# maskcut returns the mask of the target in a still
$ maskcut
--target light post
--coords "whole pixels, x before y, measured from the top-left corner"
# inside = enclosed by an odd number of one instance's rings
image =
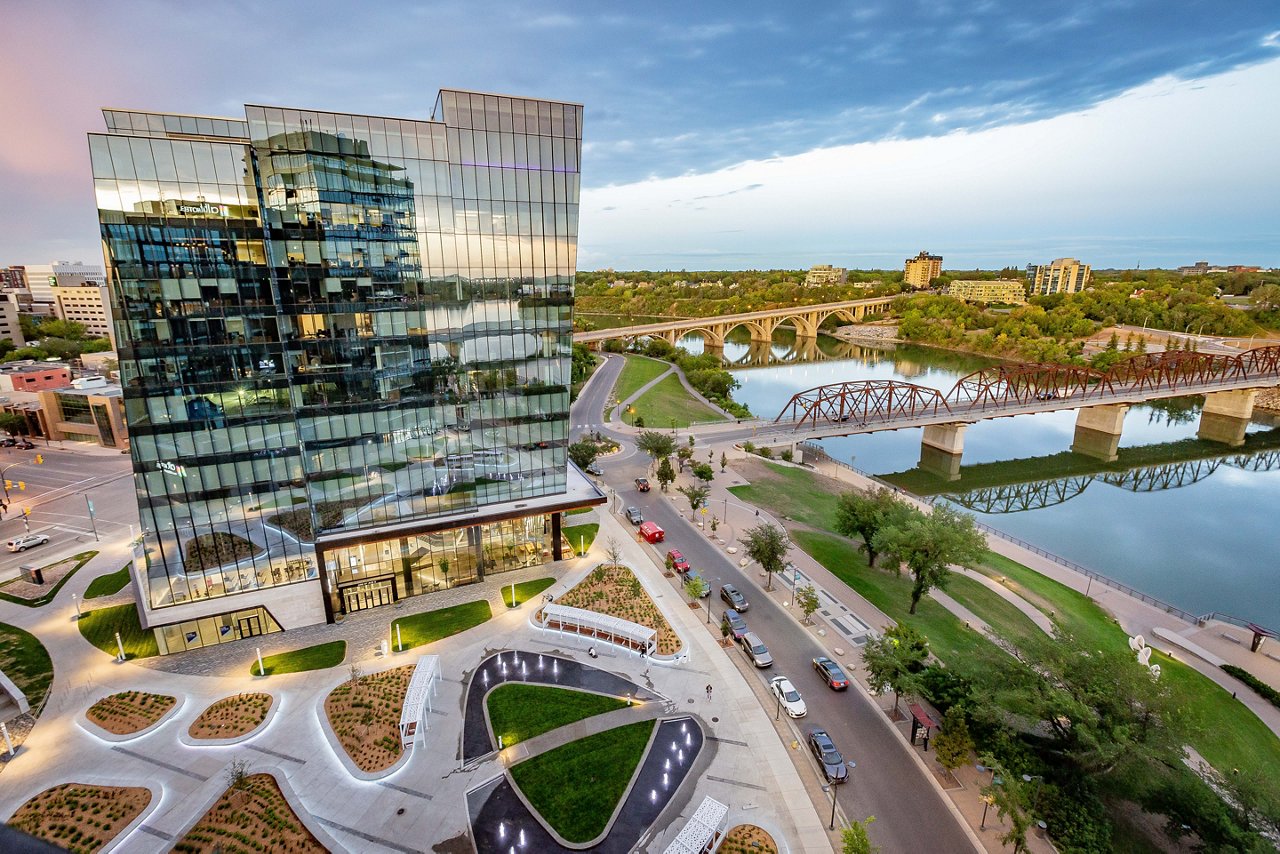
[[[829,825],[829,830],[834,831],[836,807],[836,789],[834,784],[822,785],[822,790],[829,793],[831,795],[832,807]]]
[[[980,830],[985,830],[985,822],[989,807],[993,804],[994,799],[990,794],[980,796],[984,806],[982,818],[980,824]]]
[[[1022,779],[1024,783],[1029,785],[1033,778],[1037,783],[1033,798],[1032,811],[1034,813],[1038,812],[1038,799],[1040,794],[1041,786],[1043,782],[1043,776],[1039,775],[1022,774]]]
[[[73,603],[75,607],[76,613],[76,618],[78,621],[81,617],[80,603],[77,594],[73,593],[72,596]]]

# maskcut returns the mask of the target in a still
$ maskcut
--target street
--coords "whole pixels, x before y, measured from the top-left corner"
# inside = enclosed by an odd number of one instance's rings
[[[647,494],[634,489],[633,478],[648,474],[648,457],[635,451],[627,436],[615,433],[610,435],[624,442],[624,453],[600,460],[605,482],[618,493],[609,508],[616,514],[629,505],[641,508],[645,519],[655,521],[668,532],[659,554],[677,547],[711,586],[712,621],[716,623],[725,606],[718,596],[721,585],[731,583],[744,593],[751,608],[744,614],[749,627],[766,643],[776,664],[762,671],[749,668],[762,683],[779,674],[791,679],[807,702],[808,715],[795,723],[801,745],[810,728],[824,727],[847,759],[857,763],[848,783],[837,787],[839,805],[847,817],[860,820],[872,815],[878,820],[868,829],[873,841],[888,851],[971,851],[972,844],[935,787],[922,773],[904,740],[888,731],[881,712],[855,682],[846,692],[833,692],[812,668],[812,657],[829,653],[776,600],[763,593],[754,563],[744,570],[694,526],[656,486]],[[601,411],[624,360],[611,357],[602,365],[573,408],[571,421],[580,433],[603,428]],[[818,775],[817,765],[808,758],[807,748],[802,747],[810,774]],[[736,647],[725,650],[725,655],[744,656]]]

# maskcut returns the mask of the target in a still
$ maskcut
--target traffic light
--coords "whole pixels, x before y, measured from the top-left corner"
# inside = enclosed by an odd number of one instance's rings
[[[29,517],[31,513],[31,508],[29,507],[24,507],[23,509],[23,513],[24,517]]]
[[[24,481],[19,481],[18,483],[18,487],[19,491],[25,491],[26,487],[26,485]]]
[[[35,464],[43,464],[44,459],[42,454],[35,454]]]
[[[5,489],[8,490],[12,488],[13,484],[12,480],[5,479],[4,484]]]

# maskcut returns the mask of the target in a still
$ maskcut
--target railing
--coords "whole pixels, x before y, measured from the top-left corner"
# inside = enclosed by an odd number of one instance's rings
[[[1198,624],[1209,618],[1193,614],[1083,566],[974,519],[976,528],[1034,553],[1093,580],[1133,597],[1192,624]],[[931,505],[935,503],[935,497],[917,496],[904,489],[832,457],[812,442],[803,442],[802,446],[804,453],[816,456],[870,480],[894,492]],[[1239,618],[1231,618],[1228,622],[1244,625],[1235,621]],[[1223,615],[1217,615],[1216,619],[1223,619]]]

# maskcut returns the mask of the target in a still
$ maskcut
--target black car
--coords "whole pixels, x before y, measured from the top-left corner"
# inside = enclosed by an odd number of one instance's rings
[[[15,443],[13,447],[23,450],[29,450],[34,449],[36,445],[24,439]]]
[[[846,782],[848,778],[848,770],[854,763],[846,763],[841,754],[826,731],[818,727],[809,731],[807,741],[811,751],[821,767],[825,779],[831,783],[839,783]]]
[[[637,477],[634,482],[636,487],[639,492],[649,492],[651,488],[649,481],[644,477]]]
[[[642,511],[636,507],[627,507],[625,513],[629,521],[634,525],[639,526],[644,522]]]
[[[830,688],[837,691],[846,690],[849,685],[848,678],[843,672],[838,663],[827,657],[821,656],[812,660],[813,667],[825,680]]]
[[[726,584],[721,587],[720,594],[720,598],[726,602],[732,608],[740,613],[749,610],[749,605],[745,598],[737,589],[733,584]]]
[[[729,630],[729,636],[735,640],[740,640],[749,630],[745,621],[738,612],[732,609],[728,609],[724,611],[722,619],[722,626],[727,626]]]
[[[17,444],[17,439],[11,436],[8,437],[0,438],[0,447],[12,447]]]

